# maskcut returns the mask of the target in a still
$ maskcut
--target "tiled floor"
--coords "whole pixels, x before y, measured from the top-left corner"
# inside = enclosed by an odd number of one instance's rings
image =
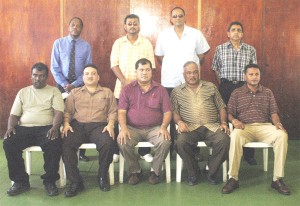
[[[56,197],[49,197],[45,194],[42,182],[40,176],[43,172],[42,154],[39,152],[33,154],[33,161],[32,174],[30,177],[31,189],[30,191],[15,197],[10,197],[6,195],[6,190],[10,187],[5,156],[2,147],[2,141],[0,141],[1,146],[0,149],[0,206],[10,205],[11,206],[20,205],[24,206],[31,205],[33,206],[52,205],[58,206],[63,205],[132,205],[202,205],[234,206],[239,205],[245,206],[250,205],[273,205],[279,205],[290,206],[299,205],[300,199],[300,141],[294,140],[290,140],[286,167],[286,175],[285,182],[292,191],[292,195],[286,196],[280,194],[270,188],[273,166],[273,153],[270,148],[269,155],[269,170],[267,173],[263,172],[262,157],[262,150],[256,149],[256,158],[259,164],[256,166],[249,166],[246,162],[242,162],[240,173],[240,188],[232,194],[226,195],[220,193],[223,183],[215,186],[209,185],[203,177],[199,185],[190,187],[185,182],[179,183],[175,183],[175,160],[172,158],[172,182],[166,185],[164,174],[160,184],[151,186],[148,182],[150,164],[141,161],[144,173],[143,182],[135,186],[128,185],[127,183],[121,184],[118,183],[118,164],[115,165],[116,184],[112,187],[110,192],[103,192],[99,190],[96,179],[97,171],[96,151],[88,150],[87,155],[91,157],[92,161],[86,163],[80,162],[79,166],[84,178],[85,190],[77,196],[73,198],[65,198],[63,194],[64,188],[60,189],[60,195]],[[201,153],[205,156],[208,152],[202,149]],[[220,169],[219,174],[219,179],[221,180],[222,171]],[[183,172],[183,181],[187,175]],[[199,164],[203,168],[204,162]]]

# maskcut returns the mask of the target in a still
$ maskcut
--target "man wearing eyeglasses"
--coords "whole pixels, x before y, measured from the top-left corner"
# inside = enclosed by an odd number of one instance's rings
[[[146,58],[150,60],[155,69],[155,65],[153,47],[149,40],[139,35],[140,29],[140,21],[139,16],[134,14],[130,14],[125,17],[124,24],[124,30],[126,31],[126,35],[116,40],[113,45],[111,54],[110,58],[111,64],[111,68],[115,75],[116,75],[117,79],[114,91],[115,98],[118,100],[122,87],[130,83],[136,79],[136,74],[135,65],[136,61],[142,58]],[[152,162],[153,158],[150,152],[150,148],[139,148],[139,154],[148,162]],[[114,158],[114,162],[118,162],[118,150],[116,147]],[[118,133],[118,128],[116,125],[115,130],[116,136]]]
[[[171,10],[171,22],[173,26],[160,33],[158,37],[155,49],[155,54],[158,60],[162,64],[161,71],[161,84],[167,89],[169,96],[175,87],[180,85],[185,82],[183,75],[183,65],[188,61],[194,61],[199,65],[203,61],[204,55],[210,48],[205,38],[199,30],[185,25],[186,20],[185,15],[185,11],[180,7],[176,7]],[[170,127],[171,136],[173,142],[175,135],[175,124],[171,122]],[[199,155],[199,151],[198,148],[195,152],[195,156]],[[172,151],[172,145],[171,148]]]

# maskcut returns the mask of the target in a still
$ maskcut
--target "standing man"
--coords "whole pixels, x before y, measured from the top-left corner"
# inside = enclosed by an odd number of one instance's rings
[[[126,31],[126,35],[116,40],[113,45],[110,59],[111,61],[111,68],[115,75],[116,75],[117,79],[114,91],[115,98],[119,99],[120,94],[122,87],[130,83],[136,79],[136,73],[135,64],[140,58],[145,58],[150,60],[154,69],[155,67],[154,55],[153,48],[151,42],[147,39],[139,35],[140,29],[140,21],[138,16],[134,14],[130,14],[125,17],[124,24],[124,30]],[[142,157],[148,162],[152,162],[153,158],[151,154],[150,155],[151,148],[139,148],[139,152]],[[114,155],[115,156],[114,161],[118,161],[118,156]],[[116,125],[115,131],[118,133],[118,128]],[[115,153],[118,154],[118,149],[116,149]]]
[[[108,178],[108,170],[113,157],[114,131],[114,125],[117,119],[117,104],[112,92],[110,89],[100,86],[98,82],[100,78],[95,65],[90,64],[85,66],[83,73],[83,79],[85,86],[72,90],[65,103],[66,106],[64,115],[63,140],[63,158],[65,165],[67,177],[70,181],[70,184],[65,193],[65,197],[71,197],[77,195],[77,193],[84,189],[83,182],[78,170],[77,151],[81,144],[85,142],[91,142],[96,144],[96,147],[99,153],[99,160],[98,181],[100,189],[104,191],[110,191],[110,184]]]
[[[245,67],[244,74],[244,78],[246,82],[243,86],[235,90],[231,96],[228,105],[228,120],[233,124],[235,128],[230,136],[231,138],[229,156],[229,178],[230,178],[223,188],[221,193],[227,194],[232,192],[239,187],[238,176],[240,166],[240,162],[243,152],[242,148],[245,143],[256,141],[272,144],[274,152],[274,169],[273,180],[270,187],[274,189],[280,193],[285,195],[289,195],[290,191],[284,183],[282,179],[284,176],[284,169],[287,152],[288,142],[288,136],[286,131],[281,123],[278,113],[278,108],[273,94],[271,90],[265,87],[260,84],[261,70],[257,64],[250,64]]]
[[[23,148],[24,149],[31,146],[40,146],[44,154],[44,166],[45,174],[41,175],[46,192],[50,196],[54,196],[58,195],[58,190],[55,183],[60,177],[58,173],[60,159],[62,150],[61,147],[61,139],[59,134],[59,130],[62,120],[63,112],[64,108],[62,96],[57,88],[47,85],[48,73],[48,67],[42,63],[37,63],[32,66],[31,73],[32,86],[25,87],[18,92],[11,110],[10,116],[8,122],[8,128],[5,134],[4,139],[3,146],[7,160],[9,173],[9,177],[14,183],[12,187],[7,191],[7,195],[14,196],[29,190],[30,189],[29,178],[28,174],[25,171],[24,161],[22,157]]]
[[[219,85],[219,90],[222,97],[225,103],[228,104],[230,96],[234,89],[241,87],[245,83],[244,75],[243,71],[246,65],[250,63],[257,63],[256,52],[255,48],[249,45],[242,42],[243,32],[243,25],[239,22],[231,22],[228,28],[227,34],[229,41],[217,47],[212,64],[212,68],[215,72]],[[257,165],[256,161],[254,158],[254,148],[244,148],[244,159],[251,165]]]
[[[217,171],[220,166],[228,157],[229,145],[230,140],[227,134],[229,130],[227,126],[227,116],[226,107],[215,85],[209,82],[200,80],[200,73],[197,63],[190,61],[184,64],[184,73],[185,83],[175,88],[172,93],[171,97],[173,108],[173,115],[174,121],[178,126],[178,133],[175,149],[183,160],[188,172],[188,184],[192,186],[198,183],[198,178],[200,174],[200,169],[198,163],[194,157],[194,152],[197,145],[198,141],[204,141],[206,145],[213,148],[212,154],[209,158],[208,165],[209,170],[205,170],[207,180],[211,184],[217,184],[215,177]]]
[[[83,85],[83,81],[82,76],[84,66],[92,63],[91,47],[90,47],[89,43],[79,37],[83,28],[83,21],[79,17],[75,17],[70,20],[68,29],[69,35],[65,37],[58,39],[54,42],[51,59],[51,71],[56,82],[56,85],[62,93],[66,92],[68,93],[74,88],[79,87]],[[79,159],[83,161],[89,161],[89,158],[85,156],[85,150],[80,150],[80,154]]]
[[[121,129],[118,139],[120,150],[124,157],[128,172],[130,175],[128,183],[132,185],[138,184],[142,173],[141,168],[138,162],[138,159],[134,153],[135,146],[141,141],[147,141],[153,144],[155,153],[152,164],[149,180],[150,184],[155,184],[159,183],[159,176],[161,172],[163,162],[165,159],[169,151],[170,141],[170,135],[167,128],[172,117],[171,108],[171,103],[166,90],[159,84],[152,80],[152,63],[147,59],[144,58],[137,61],[135,65],[137,77],[137,80],[125,86],[121,93],[119,103],[118,118]]]
[[[210,48],[205,38],[202,33],[198,30],[194,28],[189,27],[185,25],[186,20],[185,15],[185,11],[180,7],[176,7],[171,10],[171,22],[173,26],[162,32],[158,37],[155,49],[155,54],[158,60],[162,64],[161,73],[161,84],[167,89],[169,96],[174,88],[184,83],[183,70],[183,65],[188,61],[195,61],[199,66],[204,57],[204,55]],[[175,125],[172,121],[170,127],[171,137],[173,142],[176,134]],[[198,149],[195,155],[199,154]],[[171,148],[172,151],[172,145]]]

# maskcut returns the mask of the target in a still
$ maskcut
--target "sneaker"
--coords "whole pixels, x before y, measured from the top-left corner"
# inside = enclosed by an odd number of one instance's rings
[[[151,173],[150,171],[149,182],[154,185],[155,184],[159,183],[159,176],[156,175],[155,172],[152,171]]]
[[[9,187],[9,191],[8,189],[7,193],[9,196],[14,196],[22,193],[26,191],[30,190],[30,184],[28,183],[20,183],[14,182],[14,183],[10,189]]]
[[[59,194],[58,189],[56,186],[56,184],[51,182],[45,182],[44,184],[45,190],[48,196],[57,196]]]
[[[115,154],[113,156],[113,162],[115,163],[119,162],[119,156],[121,155]]]
[[[153,157],[150,153],[148,154],[147,154],[143,156],[141,156],[141,159],[143,159],[147,162],[149,162],[149,163],[153,161]]]

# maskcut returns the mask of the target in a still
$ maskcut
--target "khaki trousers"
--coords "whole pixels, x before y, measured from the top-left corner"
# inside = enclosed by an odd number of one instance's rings
[[[230,136],[231,137],[229,155],[229,170],[228,175],[238,180],[238,175],[239,171],[241,158],[243,154],[243,145],[249,142],[254,142],[254,141],[267,143],[273,145],[274,157],[274,170],[273,179],[276,179],[284,177],[284,169],[287,151],[288,145],[288,136],[286,132],[278,129],[270,123],[255,123],[251,124],[246,124],[244,129],[234,129]]]

